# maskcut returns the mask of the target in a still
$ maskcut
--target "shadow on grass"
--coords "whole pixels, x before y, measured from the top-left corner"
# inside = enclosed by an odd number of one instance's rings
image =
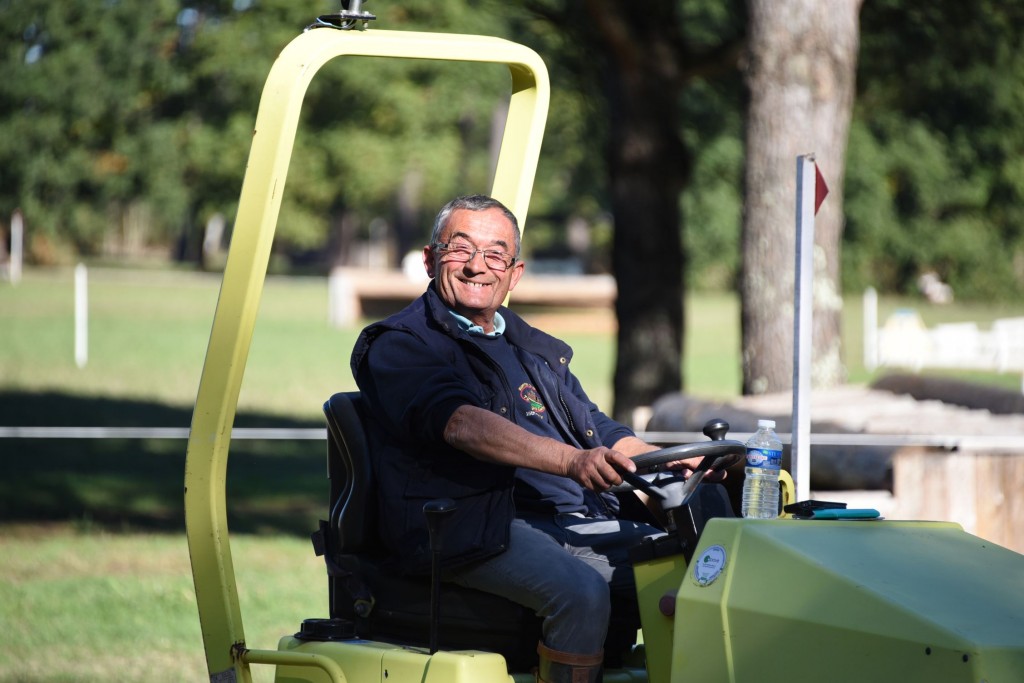
[[[0,523],[66,522],[114,531],[180,531],[184,529],[184,476],[186,445],[185,439],[44,439],[0,438]],[[234,440],[231,445],[226,486],[229,527],[233,532],[308,535],[326,514],[328,491],[324,440],[274,441]],[[47,393],[0,392],[0,423],[7,426],[189,427],[192,409],[152,403]],[[320,428],[323,424],[257,414],[239,414],[235,427]]]

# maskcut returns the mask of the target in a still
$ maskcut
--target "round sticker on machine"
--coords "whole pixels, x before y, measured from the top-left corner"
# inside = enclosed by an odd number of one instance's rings
[[[694,565],[693,578],[699,586],[708,586],[717,579],[724,569],[726,564],[726,549],[720,545],[712,545],[694,557]]]

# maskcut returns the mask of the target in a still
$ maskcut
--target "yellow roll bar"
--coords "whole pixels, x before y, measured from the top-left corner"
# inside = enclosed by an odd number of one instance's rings
[[[507,64],[511,75],[512,95],[491,193],[506,205],[524,226],[547,114],[550,88],[545,64],[533,50],[507,40],[479,36],[388,31],[359,32],[320,28],[300,34],[282,51],[271,70],[262,95],[232,239],[196,401],[187,450],[185,478],[186,531],[210,681],[251,681],[247,659],[236,654],[246,648],[228,537],[225,492],[228,451],[240,388],[261,296],[304,95],[314,75],[328,61],[339,56],[368,56]]]

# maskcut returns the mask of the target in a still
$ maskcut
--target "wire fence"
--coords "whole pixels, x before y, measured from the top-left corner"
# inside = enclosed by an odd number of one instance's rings
[[[892,434],[832,433],[811,433],[810,445],[869,447],[876,448],[923,447],[938,448],[950,451],[968,450],[993,451],[1024,451],[1024,436],[1018,435]],[[36,427],[0,426],[0,439],[167,439],[188,440],[190,428],[158,427]],[[230,436],[234,440],[327,440],[326,428],[234,428]],[[699,432],[638,431],[637,436],[653,444],[672,444],[704,441],[708,438]],[[791,433],[779,433],[780,439],[786,444],[791,443]],[[729,437],[745,441],[749,433],[732,433]]]
[[[105,427],[0,427],[0,438],[35,439],[167,439],[188,440],[190,433],[190,428]],[[326,440],[326,428],[237,428],[232,430],[231,437],[238,440]]]

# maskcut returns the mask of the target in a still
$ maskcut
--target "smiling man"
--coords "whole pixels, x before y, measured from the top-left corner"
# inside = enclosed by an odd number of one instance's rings
[[[497,202],[490,208],[475,210],[461,206],[489,205],[493,202],[466,198],[449,204],[443,209],[437,220],[431,242],[423,251],[424,264],[428,275],[435,280],[437,292],[452,310],[480,326],[487,335],[494,331],[494,319],[500,306],[522,276],[524,264],[518,257],[520,246],[519,232],[514,215]]]
[[[494,593],[531,608],[544,619],[539,647],[538,680],[550,682],[598,680],[605,655],[612,661],[634,640],[639,623],[628,548],[643,538],[661,533],[651,525],[618,518],[618,499],[607,490],[622,481],[615,468],[636,471],[629,456],[655,449],[593,405],[569,368],[572,350],[563,342],[531,326],[501,304],[523,275],[519,229],[515,216],[497,200],[479,195],[453,199],[439,213],[422,259],[432,281],[424,295],[396,315],[365,328],[356,343],[350,364],[370,414],[367,430],[375,456],[381,538],[393,554],[395,568],[406,573],[427,573],[430,566],[429,538],[422,509],[427,500],[446,497],[458,502],[442,552],[443,579]]]

